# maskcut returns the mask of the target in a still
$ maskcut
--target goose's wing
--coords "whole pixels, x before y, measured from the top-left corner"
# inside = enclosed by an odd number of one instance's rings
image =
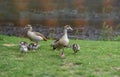
[[[37,36],[41,36],[45,42],[46,40],[47,42],[47,38],[42,34],[38,32],[34,32]]]
[[[53,47],[53,51],[54,50],[58,47],[59,41],[59,39],[57,39],[50,45]]]
[[[55,44],[60,44],[60,41],[64,34],[62,32],[60,35],[59,33],[59,38],[55,38],[57,39],[52,43]]]
[[[55,43],[59,41],[61,39],[57,39],[53,42]]]
[[[56,46],[58,44],[59,40],[60,39],[56,39],[51,45],[52,46]]]

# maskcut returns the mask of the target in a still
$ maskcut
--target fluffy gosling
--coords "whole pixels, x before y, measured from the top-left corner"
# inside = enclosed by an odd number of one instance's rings
[[[35,50],[39,47],[38,43],[31,43],[28,45],[28,49],[31,50]]]
[[[72,46],[72,48],[75,54],[76,53],[80,50],[80,48],[79,44],[74,43]]]
[[[24,52],[28,52],[28,45],[25,41],[21,41],[19,44],[19,48],[22,53]]]

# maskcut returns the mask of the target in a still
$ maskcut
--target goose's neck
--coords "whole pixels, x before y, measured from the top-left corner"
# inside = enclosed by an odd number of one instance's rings
[[[32,33],[32,27],[29,27],[31,28],[27,31],[31,31]]]
[[[67,29],[64,29],[64,36],[68,37],[67,36]]]

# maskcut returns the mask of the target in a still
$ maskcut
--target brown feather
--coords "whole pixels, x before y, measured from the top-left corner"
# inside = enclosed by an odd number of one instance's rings
[[[44,41],[47,41],[47,38],[42,34],[38,32],[35,32],[35,34],[42,37]]]

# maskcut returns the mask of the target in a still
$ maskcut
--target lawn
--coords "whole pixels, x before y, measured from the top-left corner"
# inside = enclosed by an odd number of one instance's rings
[[[20,53],[18,45],[20,41],[25,41],[29,43],[31,42],[29,39],[11,36],[8,36],[0,35],[0,77],[120,77],[120,42],[114,41],[98,41],[80,40],[70,40],[70,44],[77,43],[79,44],[81,48],[79,52],[76,54],[74,54],[72,49],[70,48],[66,48],[65,51],[65,58],[60,58],[59,53],[60,55],[60,52],[56,50],[57,51],[53,51],[50,45],[53,41],[54,40],[49,40],[45,42],[43,41],[40,42],[40,48],[35,51],[36,52]]]

